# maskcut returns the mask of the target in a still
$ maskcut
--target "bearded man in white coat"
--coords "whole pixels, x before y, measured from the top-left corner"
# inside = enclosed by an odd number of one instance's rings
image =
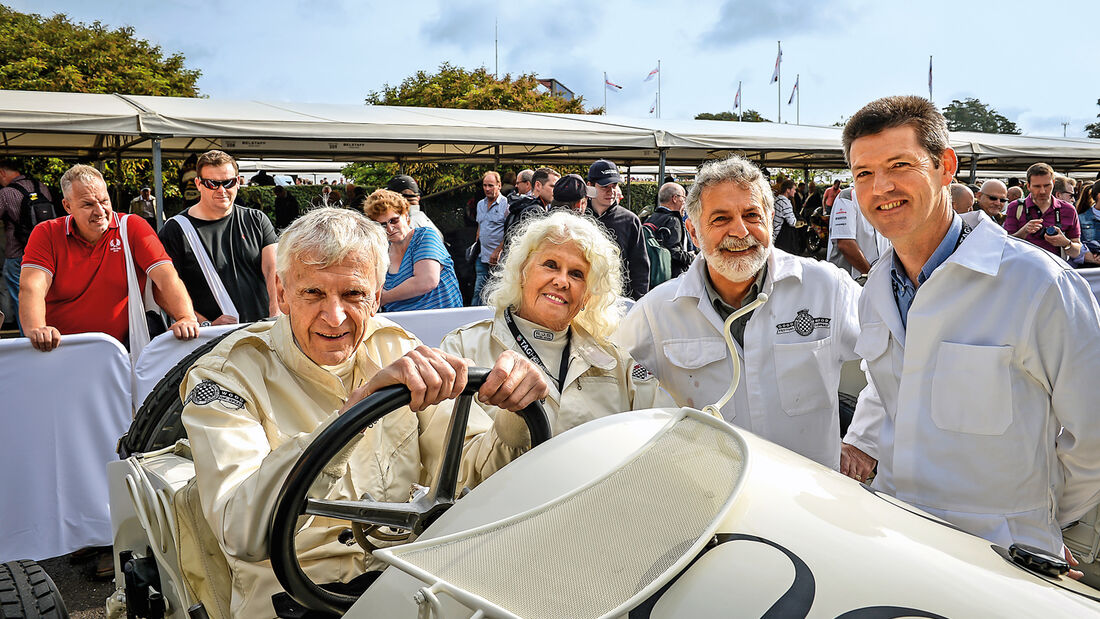
[[[703,255],[685,273],[649,292],[633,307],[616,332],[615,339],[633,358],[653,372],[678,405],[698,408],[717,402],[730,386],[733,362],[723,334],[726,317],[764,293],[768,295],[766,303],[732,322],[729,335],[734,340],[743,371],[738,389],[720,411],[726,420],[836,470],[840,459],[838,392],[842,363],[857,358],[854,349],[857,333],[856,307],[860,289],[848,274],[829,263],[801,258],[772,247],[773,197],[765,177],[753,163],[736,156],[702,165],[686,200],[687,230]]]
[[[843,142],[862,214],[894,245],[871,271],[859,303],[861,329],[856,350],[867,363],[869,384],[860,401],[880,402],[873,410],[859,405],[844,447],[841,471],[863,477],[879,459],[873,488],[895,496],[997,545],[1027,544],[1070,557],[1062,542],[1061,528],[1075,521],[1100,500],[1100,428],[1094,408],[1100,397],[1094,369],[1100,362],[1100,309],[1086,281],[1051,254],[1008,235],[983,212],[954,213],[947,189],[958,166],[942,114],[925,98],[906,96],[875,100],[854,115],[845,126]],[[997,321],[974,319],[999,307]]]

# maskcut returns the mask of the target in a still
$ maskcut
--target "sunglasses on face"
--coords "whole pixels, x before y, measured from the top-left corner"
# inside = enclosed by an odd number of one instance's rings
[[[413,193],[401,193],[401,195],[407,199],[417,198],[419,194]]]
[[[395,227],[399,224],[401,220],[401,216],[399,215],[384,221],[376,221],[377,224],[382,227],[385,228],[389,226],[393,226]]]
[[[220,187],[227,189],[230,189],[237,185],[238,179],[236,178],[232,178],[224,180],[219,180],[200,178],[200,183],[208,189],[215,191]]]
[[[1004,203],[1002,202],[1007,202],[1007,198],[1005,197],[1000,197],[988,195],[986,197],[990,200],[995,202]]]

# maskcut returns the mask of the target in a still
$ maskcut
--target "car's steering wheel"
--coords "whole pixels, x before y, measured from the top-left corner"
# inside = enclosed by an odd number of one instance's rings
[[[408,503],[398,503],[367,500],[354,501],[307,498],[307,493],[328,462],[359,432],[409,403],[411,398],[409,390],[401,385],[383,388],[367,397],[334,420],[307,448],[289,473],[277,499],[270,526],[270,558],[273,570],[283,588],[295,601],[312,610],[342,614],[356,601],[357,597],[331,592],[320,587],[306,575],[298,560],[294,542],[298,518],[304,514],[340,518],[357,523],[395,527],[419,534],[454,503],[471,399],[487,378],[489,369],[469,368],[466,388],[455,403],[444,445],[444,453],[434,486],[430,492]],[[527,425],[533,447],[549,439],[551,434],[548,418],[540,402],[536,401],[520,412]]]

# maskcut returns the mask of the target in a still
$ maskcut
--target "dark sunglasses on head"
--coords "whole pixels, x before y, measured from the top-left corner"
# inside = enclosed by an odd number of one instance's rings
[[[237,185],[238,179],[236,178],[232,178],[224,180],[219,180],[200,178],[200,183],[208,189],[215,191],[220,187],[227,189],[230,189]]]

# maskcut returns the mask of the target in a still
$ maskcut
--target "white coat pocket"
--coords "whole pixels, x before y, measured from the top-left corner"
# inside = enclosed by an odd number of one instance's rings
[[[932,382],[931,417],[936,426],[941,430],[977,435],[998,436],[1004,434],[1013,421],[1013,403],[1010,365],[1013,357],[1013,348],[1009,346],[987,346],[942,342],[937,350],[935,371]]]
[[[821,340],[792,343],[775,343],[774,348],[776,378],[781,406],[788,415],[797,416],[817,412],[827,414],[832,412],[836,398],[836,391],[827,389],[823,369],[830,366],[829,360],[822,358],[828,355],[831,348],[832,336]]]
[[[677,367],[688,370],[695,370],[715,362],[726,359],[730,354],[724,339],[720,337],[706,338],[682,339],[664,341],[663,347],[664,353],[670,363]]]

